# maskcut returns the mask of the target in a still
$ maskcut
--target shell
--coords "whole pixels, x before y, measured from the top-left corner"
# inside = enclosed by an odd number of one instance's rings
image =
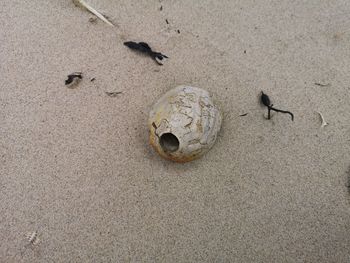
[[[150,143],[157,152],[163,157],[167,159],[179,162],[186,162],[191,161],[200,157],[210,150],[214,144],[221,126],[222,116],[219,110],[214,104],[208,92],[202,89],[188,86],[179,86],[165,93],[155,104],[150,112],[148,125],[150,130]]]

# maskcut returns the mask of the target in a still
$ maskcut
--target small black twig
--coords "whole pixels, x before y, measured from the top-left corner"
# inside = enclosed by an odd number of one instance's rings
[[[268,119],[272,118],[270,114],[271,110],[277,112],[286,113],[290,115],[291,115],[292,122],[294,120],[294,116],[292,112],[277,109],[273,107],[273,103],[272,105],[270,99],[262,90],[261,99],[261,101],[263,105],[265,105],[268,109]]]
[[[346,173],[347,175],[347,179],[346,186],[348,190],[348,191],[350,195],[350,165]]]
[[[238,116],[244,117],[242,116],[247,116],[248,114],[249,113],[245,113]]]
[[[115,97],[120,94],[122,94],[122,92],[105,92],[107,96],[108,95],[110,97]]]
[[[330,83],[325,84],[316,82],[314,84],[318,86],[323,87],[330,86]]]
[[[167,56],[159,52],[156,52],[151,49],[147,43],[143,42],[141,42],[137,43],[132,41],[127,41],[129,42],[124,42],[124,45],[130,48],[131,49],[136,50],[140,52],[144,53],[148,55],[159,65],[163,65],[162,63],[157,60],[163,60],[163,58],[168,58]]]

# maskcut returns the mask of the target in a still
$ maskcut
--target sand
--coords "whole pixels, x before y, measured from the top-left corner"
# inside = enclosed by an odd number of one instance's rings
[[[101,21],[89,22],[92,15],[74,6],[70,0],[55,1],[3,0],[0,9],[0,236],[0,262],[350,262],[350,195],[347,186],[350,175],[350,2],[346,0],[322,1],[267,1],[240,0],[230,1],[136,1],[88,0],[90,4],[110,18],[117,27],[110,27]],[[193,85],[209,90],[224,113],[224,122],[217,143],[209,153],[199,160],[185,164],[177,164],[162,159],[148,146],[147,114],[157,98],[170,89],[181,84]],[[150,59],[125,48],[123,41],[147,41],[152,47],[170,57],[160,67]],[[296,117],[293,123],[289,115],[275,114],[270,122],[262,117],[267,110],[257,103],[261,89],[267,93],[276,107],[292,111]],[[64,81],[68,74],[80,70],[84,78],[75,89],[65,88]],[[38,232],[39,243],[34,246],[27,243],[26,233]],[[329,125],[321,129],[319,116],[315,111],[321,111]],[[123,92],[115,97],[109,97],[104,92]]]

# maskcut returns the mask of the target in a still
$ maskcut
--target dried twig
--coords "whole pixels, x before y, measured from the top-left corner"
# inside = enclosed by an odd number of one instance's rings
[[[87,10],[109,25],[112,26],[114,26],[107,18],[95,9],[88,4],[83,0],[72,0],[75,5]]]
[[[349,194],[350,192],[350,166],[347,171],[347,181],[346,186],[348,189]]]
[[[318,86],[324,87],[329,86],[330,86],[330,83],[325,84],[316,82],[314,84]]]
[[[122,94],[122,92],[104,92],[110,97],[115,97],[120,94]]]
[[[321,122],[321,128],[322,128],[328,125],[328,124],[325,120],[323,115],[321,114],[323,113],[321,113],[317,111],[315,112],[318,113],[321,119],[322,124]]]

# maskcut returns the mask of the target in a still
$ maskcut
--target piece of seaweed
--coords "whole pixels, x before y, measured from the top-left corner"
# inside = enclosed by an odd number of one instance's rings
[[[271,117],[270,114],[271,110],[277,112],[286,113],[290,115],[291,115],[292,122],[294,120],[294,116],[292,112],[277,109],[273,107],[273,103],[272,105],[270,99],[262,90],[261,99],[261,101],[263,105],[265,105],[268,109],[268,119],[272,118]]]
[[[159,52],[157,52],[153,51],[147,43],[143,42],[139,42],[139,43],[131,41],[126,41],[128,42],[124,42],[124,45],[128,47],[133,50],[135,50],[148,55],[149,56],[159,65],[163,65],[162,63],[157,60],[163,60],[163,58],[168,58],[167,56]]]

